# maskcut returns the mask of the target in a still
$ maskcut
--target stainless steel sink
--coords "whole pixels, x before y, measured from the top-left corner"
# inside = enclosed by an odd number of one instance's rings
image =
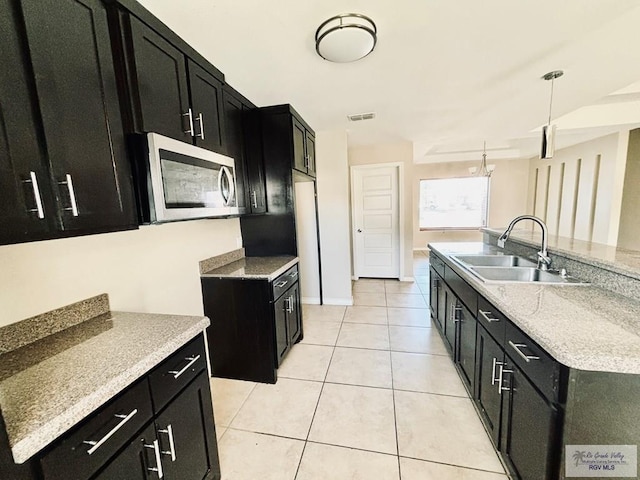
[[[536,265],[533,261],[514,255],[454,255],[453,257],[460,262],[472,266],[508,267],[514,267],[518,266],[527,267],[535,267]]]
[[[477,266],[469,268],[469,271],[485,281],[501,283],[522,282],[528,282],[542,284],[584,285],[589,283],[587,283],[571,277],[563,276],[558,273],[540,270],[534,267],[524,267],[520,266],[508,267],[489,267]]]

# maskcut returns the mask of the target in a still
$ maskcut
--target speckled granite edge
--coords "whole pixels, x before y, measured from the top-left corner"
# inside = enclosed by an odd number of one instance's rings
[[[276,256],[272,257],[245,257],[241,259],[201,274],[201,277],[210,278],[226,278],[249,279],[256,279],[272,281],[287,270],[299,262],[299,258],[291,256]]]
[[[19,348],[61,331],[95,317],[109,313],[109,299],[107,294],[101,294],[96,296],[11,324],[0,328],[0,355]]]
[[[550,249],[550,256],[553,262],[551,268],[558,269],[565,268],[570,275],[589,282],[594,285],[636,300],[640,300],[640,272],[629,272],[630,267],[608,263],[598,259],[590,257],[585,254],[578,254]],[[517,238],[510,238],[506,243],[505,250],[521,256],[534,258],[541,247],[529,241]],[[496,246],[498,235],[492,231],[484,231],[484,243]]]
[[[12,445],[12,452],[15,462],[19,464],[23,463],[92,413],[124,389],[149,371],[193,338],[200,334],[211,324],[207,317],[202,317],[200,320],[172,338],[170,342],[164,344],[140,361],[127,367],[127,369],[103,384],[69,408],[52,417],[44,424],[33,430],[29,434]],[[119,315],[135,316],[135,314],[122,313],[114,312],[114,316]]]
[[[203,274],[209,271],[223,266],[233,262],[241,259],[245,257],[245,248],[241,248],[229,252],[200,261],[199,264],[200,274]]]

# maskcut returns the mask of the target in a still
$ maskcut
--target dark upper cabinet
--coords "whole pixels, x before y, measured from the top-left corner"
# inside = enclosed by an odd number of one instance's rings
[[[222,122],[223,85],[221,81],[191,60],[187,60],[191,98],[191,111],[192,125],[190,120],[189,129],[193,128],[193,136],[197,146],[218,152],[223,151],[223,127]]]
[[[156,32],[135,17],[130,17],[128,69],[133,78],[130,81],[133,106],[133,129],[137,132],[155,132],[179,140],[192,141],[193,111],[189,117],[189,98],[187,74],[184,54]]]
[[[307,129],[305,140],[306,155],[307,165],[307,169],[306,173],[310,176],[315,177],[316,175],[315,145],[315,135]]]
[[[223,91],[224,132],[223,141],[225,153],[235,159],[238,194],[238,206],[246,213],[266,213],[264,178],[264,170],[261,153],[261,142],[257,139],[248,142],[249,137],[259,137],[260,133],[256,126],[256,108],[247,100],[230,86],[224,84]]]
[[[196,63],[189,55],[199,56],[168,28],[139,6],[129,5],[137,11],[133,14],[114,5],[110,13],[114,43],[120,53],[118,67],[122,71],[123,81],[122,102],[125,108],[126,130],[132,133],[144,133],[153,132],[186,142],[220,153],[224,153],[222,91],[224,75],[200,57]]]
[[[99,0],[22,0],[5,6],[10,15],[3,15],[3,36],[7,46],[7,59],[14,68],[3,70],[2,84],[0,146],[7,153],[0,162],[3,173],[1,196],[8,208],[3,207],[1,243],[8,243],[136,227],[130,169],[126,155],[106,11]]]

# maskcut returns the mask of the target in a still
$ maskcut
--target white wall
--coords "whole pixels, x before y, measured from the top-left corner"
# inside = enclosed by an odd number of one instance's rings
[[[182,222],[152,226],[144,226],[137,230],[13,245],[0,246],[0,326],[21,320],[101,293],[109,293],[112,310],[199,315],[203,313],[198,261],[236,249],[241,236],[238,219],[214,219]]]
[[[617,241],[622,203],[622,196],[629,135],[629,131],[623,131],[556,151],[553,158],[542,160],[536,157],[530,160],[528,199],[528,212],[545,220],[549,229],[550,234],[610,245],[616,245]]]
[[[625,176],[618,240],[618,247],[635,250],[640,250],[640,222],[637,215],[640,211],[640,129],[636,129],[630,132]]]
[[[318,241],[316,219],[315,194],[312,181],[295,182],[294,186],[295,194],[295,210],[297,245],[298,251],[302,303],[320,304],[320,282],[318,256]]]
[[[527,192],[529,169],[529,160],[491,160],[490,163],[496,166],[491,178],[488,219],[488,226],[497,228],[506,227],[513,218],[526,213],[527,203]],[[470,241],[482,241],[482,234],[477,230],[429,230],[421,231],[419,224],[419,187],[421,179],[469,177],[469,167],[479,167],[479,161],[466,162],[451,162],[431,164],[419,164],[414,166],[413,185],[413,203],[416,207],[413,214],[413,248],[418,249],[424,249],[429,242]]]
[[[402,219],[404,226],[403,232],[404,236],[404,279],[410,279],[413,275],[413,205],[413,144],[409,142],[399,142],[390,144],[381,144],[372,146],[352,147],[348,149],[348,161],[350,166],[384,163],[403,163],[404,179],[402,186],[403,195],[400,199],[404,213]]]
[[[347,147],[347,133],[343,131],[321,131],[316,133],[317,183],[320,240],[321,248],[323,299],[325,304],[352,305],[351,276],[350,212],[349,193],[349,177]]]

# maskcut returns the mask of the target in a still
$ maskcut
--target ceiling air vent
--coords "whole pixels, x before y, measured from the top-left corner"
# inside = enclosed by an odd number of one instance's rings
[[[347,117],[349,120],[355,122],[355,121],[370,120],[376,117],[374,112],[369,112],[371,113],[367,113],[348,115]]]

